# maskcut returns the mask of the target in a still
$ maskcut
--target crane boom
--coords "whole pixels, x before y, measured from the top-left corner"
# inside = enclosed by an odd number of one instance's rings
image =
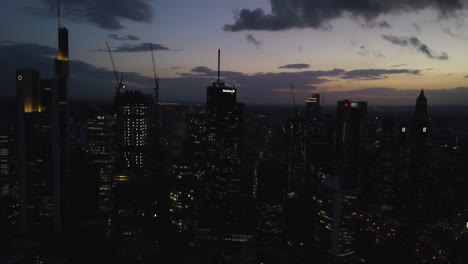
[[[153,51],[152,43],[150,41],[150,47],[152,59],[153,72],[154,76],[155,86],[154,88],[155,92],[155,102],[158,103],[159,103],[159,101],[158,92],[160,87],[159,86],[159,77],[158,77],[156,72],[154,56]]]
[[[106,40],[106,44],[109,55],[112,65],[115,78],[116,83],[116,87],[117,93],[118,95],[120,92],[120,88],[124,88],[123,81],[123,77],[121,74],[120,81],[119,80],[119,75],[117,70],[116,69],[112,54],[112,52],[109,45],[107,41]]]

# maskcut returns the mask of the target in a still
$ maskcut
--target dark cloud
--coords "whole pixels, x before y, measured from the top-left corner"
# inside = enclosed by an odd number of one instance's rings
[[[468,75],[465,75],[464,78],[467,79],[468,79]]]
[[[396,65],[392,65],[391,67],[396,68],[396,67],[400,67],[408,65],[409,64],[400,64]]]
[[[421,75],[420,70],[398,69],[360,69],[358,70],[353,70],[345,72],[341,77],[343,79],[366,80],[374,80],[383,79],[387,78],[388,75],[396,74],[400,74]]]
[[[308,64],[303,63],[299,63],[297,64],[289,64],[281,66],[280,66],[277,68],[284,69],[305,69],[310,67],[310,65]]]
[[[257,48],[259,48],[261,46],[261,42],[256,39],[252,34],[248,34],[246,37],[246,40],[250,43],[251,43]]]
[[[425,55],[429,58],[431,59],[442,60],[448,60],[448,54],[445,52],[438,54],[432,51],[427,45],[423,43],[416,37],[400,37],[392,35],[383,35],[382,38],[390,42],[395,45],[405,47],[411,47],[417,51]]]
[[[386,57],[380,52],[382,51],[370,49],[367,47],[363,45],[361,45],[356,53],[359,55],[364,56],[372,56],[376,58],[382,58]]]
[[[182,67],[178,66],[174,66],[169,69],[173,70],[179,69]]]
[[[421,31],[421,27],[416,23],[412,23],[412,25],[416,31],[416,32],[420,33]]]
[[[438,0],[396,0],[392,1],[384,0],[331,0],[327,1],[319,0],[296,0],[292,1],[278,0],[270,0],[271,6],[271,13],[266,13],[263,9],[259,8],[253,10],[245,9],[240,10],[237,15],[234,24],[224,25],[224,30],[229,31],[254,30],[284,30],[294,28],[304,28],[308,27],[318,29],[323,28],[328,29],[331,27],[329,23],[333,20],[341,17],[345,14],[349,14],[353,17],[363,19],[371,24],[381,15],[417,11],[426,8],[432,8],[438,11],[441,16],[447,16],[453,14],[453,11],[463,8],[462,0],[450,0],[446,1]],[[389,24],[382,23],[381,26],[385,27]]]
[[[384,21],[380,22],[379,21],[378,26],[381,28],[391,28],[390,24],[388,22]]]
[[[355,19],[362,27],[369,28],[381,28],[379,29],[391,28],[391,25],[386,21],[380,21],[368,20],[364,19],[363,23],[361,18],[360,20],[359,17],[354,17],[354,21]]]
[[[150,51],[150,44],[148,43],[141,43],[137,44],[125,44],[115,47],[111,47],[112,51],[115,52],[141,52]],[[153,42],[152,46],[153,50],[162,50],[169,51],[172,50],[160,44],[154,44]],[[94,51],[107,52],[107,49],[97,49],[95,50],[91,50]]]
[[[141,39],[133,35],[121,36],[120,36],[116,34],[109,34],[108,37],[114,40],[123,41],[136,41]]]
[[[134,22],[150,23],[153,18],[153,12],[150,4],[151,0],[134,0],[130,1],[126,0],[61,0],[62,10],[62,16],[75,22],[82,23],[91,23],[108,30],[116,30],[124,28],[121,21],[126,20]],[[39,8],[35,7],[28,8],[31,14],[35,15],[55,17],[57,6],[57,0],[40,0],[40,3],[44,6]]]

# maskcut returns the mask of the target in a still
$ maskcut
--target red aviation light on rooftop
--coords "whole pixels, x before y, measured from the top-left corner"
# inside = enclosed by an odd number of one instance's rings
[[[345,104],[344,102],[344,107],[348,107],[349,105],[349,103],[347,101]]]

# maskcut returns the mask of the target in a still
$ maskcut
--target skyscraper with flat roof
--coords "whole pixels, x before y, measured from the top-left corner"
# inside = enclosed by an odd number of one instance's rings
[[[309,119],[313,118],[321,114],[321,107],[320,98],[320,94],[312,94],[310,98],[309,96],[306,100],[306,118]]]
[[[151,223],[151,218],[153,214],[152,205],[154,202],[154,190],[148,190],[153,176],[150,172],[151,158],[150,130],[153,119],[152,119],[154,100],[150,94],[144,94],[137,90],[128,90],[116,97],[115,114],[116,131],[115,140],[116,161],[113,174],[114,191],[113,226],[113,232],[115,236],[121,240],[130,241],[139,241],[150,234],[145,228],[149,226],[144,223]]]
[[[52,175],[51,120],[51,105],[45,103],[51,100],[41,95],[51,95],[43,90],[51,88],[46,86],[42,87],[39,72],[32,70],[17,70],[16,74],[18,133],[18,175],[20,179],[20,234],[40,234],[53,232],[53,213],[54,205],[53,201],[54,189],[54,179]]]

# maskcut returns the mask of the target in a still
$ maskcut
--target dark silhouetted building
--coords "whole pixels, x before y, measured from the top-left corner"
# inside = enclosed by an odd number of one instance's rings
[[[23,234],[51,233],[53,229],[53,210],[54,180],[52,172],[51,123],[50,115],[52,105],[42,105],[42,95],[50,95],[44,91],[52,87],[41,87],[40,77],[38,72],[33,70],[17,70],[16,75],[17,96],[18,136],[18,175],[20,179],[20,233]]]
[[[306,119],[311,119],[321,114],[322,110],[322,107],[320,101],[320,94],[312,94],[311,97],[307,98],[306,101]]]
[[[192,236],[194,216],[194,203],[196,182],[195,173],[190,162],[186,161],[177,162],[172,165],[172,177],[174,177],[175,182],[169,194],[169,216],[173,231],[172,240],[182,244],[190,242]]]
[[[271,136],[271,130],[266,137],[265,149],[260,154],[254,172],[254,178],[256,182],[254,196],[256,204],[257,216],[257,227],[255,236],[256,240],[262,243],[270,245],[274,244],[278,245],[283,243],[285,238],[285,203],[287,188],[287,165],[284,158],[285,154],[281,152],[281,143],[277,141],[278,135]]]
[[[240,174],[241,170],[241,154],[243,135],[243,104],[238,103],[236,98],[237,94],[237,89],[226,85],[218,80],[211,86],[207,87],[206,122],[206,140],[208,189],[210,197],[210,202],[212,211],[217,217],[212,219],[211,228],[211,232],[218,240],[233,241],[239,241],[243,239],[238,237],[242,232],[242,227],[239,223],[240,213],[239,202],[241,198]]]

